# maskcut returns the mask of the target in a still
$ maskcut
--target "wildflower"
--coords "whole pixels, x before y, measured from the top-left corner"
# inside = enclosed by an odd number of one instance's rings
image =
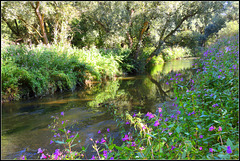
[[[131,124],[128,122],[126,122],[126,124]]]
[[[56,137],[56,135],[53,136]]]
[[[98,139],[97,141],[96,139],[96,143],[99,143]]]
[[[158,108],[160,114],[162,112],[162,108],[160,108],[162,107]]]
[[[25,156],[23,154],[22,159],[23,160],[25,160]]]
[[[170,80],[173,80],[173,78],[170,78]]]
[[[62,121],[62,125],[64,122],[65,121]]]
[[[111,129],[107,128],[107,132],[110,132],[110,130]]]
[[[52,142],[54,141],[50,140],[50,144],[54,143]]]
[[[183,81],[183,78],[181,78],[181,81]]]
[[[170,85],[168,84],[170,83],[166,82],[167,85]]]
[[[114,157],[111,157],[110,160],[114,160]]]
[[[91,159],[91,160],[95,160],[94,154]]]
[[[61,112],[61,115],[64,116],[64,112]]]
[[[137,147],[136,146],[135,142],[132,142],[132,145],[131,146]]]
[[[68,130],[67,133],[70,133],[72,131]]]
[[[229,146],[227,146],[227,153],[230,153],[228,154],[232,153],[231,147]]]
[[[159,116],[162,117],[162,113],[161,112]]]
[[[220,75],[217,77],[220,78],[222,76]]]
[[[101,140],[101,142],[102,144],[106,142],[106,139],[105,141],[103,137]]]
[[[220,125],[218,131],[222,131],[222,127]]]
[[[125,140],[129,141],[129,139],[128,135],[124,135],[126,136],[123,138],[122,137],[122,141],[127,141]]]
[[[143,124],[142,129],[146,129],[146,125],[144,125]]]
[[[167,122],[168,120],[168,118],[167,118],[163,121]]]
[[[103,153],[103,157],[104,155],[106,159],[107,157],[107,150],[104,150]]]
[[[37,153],[43,153],[42,149],[40,148],[39,148]]]
[[[98,132],[99,133],[101,133],[100,129]]]
[[[71,135],[70,138],[74,137],[74,135]]]
[[[161,119],[163,118],[159,118],[159,121],[163,120]]]
[[[140,151],[141,150],[145,149],[143,147],[139,147]]]
[[[170,135],[173,133],[168,133]]]
[[[203,138],[203,135],[200,135],[199,138]]]
[[[174,118],[174,114],[170,117],[173,118]]]
[[[213,152],[213,148],[209,148],[209,152],[213,153],[211,152]]]
[[[47,159],[47,156],[44,155],[44,153],[42,153],[42,157],[41,155],[40,159],[44,158],[42,159]]]
[[[159,124],[158,120],[157,120],[154,125],[154,126],[158,126]]]
[[[192,114],[190,113],[187,115],[190,116]]]
[[[59,133],[56,135],[60,137],[60,134]]]
[[[202,150],[202,147],[199,147],[199,150]]]
[[[152,114],[150,114],[149,119],[154,118],[154,115]]]
[[[195,114],[194,110],[191,114]]]
[[[171,150],[174,150],[172,149],[177,148],[172,145],[171,148],[172,146]]]
[[[133,116],[134,117],[137,115],[134,113]]]
[[[177,114],[181,114],[181,111],[177,111]]]

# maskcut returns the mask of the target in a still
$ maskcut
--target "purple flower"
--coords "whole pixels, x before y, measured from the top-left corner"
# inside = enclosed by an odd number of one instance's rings
[[[91,159],[91,160],[95,160],[94,154]]]
[[[43,153],[42,149],[40,148],[39,148],[37,153]]]
[[[62,121],[62,125],[64,122],[65,121]]]
[[[199,138],[203,138],[203,135],[200,135]]]
[[[199,150],[202,150],[202,147],[199,147]]]
[[[181,114],[181,111],[177,111],[177,114]]]
[[[209,148],[209,152],[213,153],[211,152],[213,152],[213,148]]]
[[[106,139],[105,141],[103,137],[101,140],[101,143],[105,143],[106,141]]]
[[[110,132],[110,130],[111,129],[107,128],[107,132]]]
[[[170,80],[173,80],[173,78],[170,78]]]
[[[67,133],[70,133],[72,131],[68,130]]]
[[[194,110],[191,114],[195,114]]]
[[[126,122],[126,124],[131,124],[128,122]]]
[[[183,81],[183,78],[181,78],[181,81]]]
[[[42,153],[42,157],[41,155],[40,159],[47,159],[47,156],[44,155],[44,153]]]
[[[192,114],[190,113],[187,115],[190,116]]]
[[[71,135],[70,138],[74,137],[74,135]]]
[[[136,114],[134,112],[133,117],[136,117]]]
[[[161,112],[159,116],[162,117],[162,113]]]
[[[228,154],[232,153],[231,147],[229,146],[227,146],[227,153],[230,153]]]
[[[114,157],[111,157],[110,160],[114,160]]]
[[[99,143],[98,139],[97,141],[96,139],[96,143]]]
[[[222,131],[222,127],[220,125],[218,131]]]
[[[209,131],[213,131],[214,129],[214,127],[212,125],[209,129]]]
[[[124,135],[126,136],[123,138],[122,137],[122,141],[124,141],[128,140],[129,142],[129,138],[128,135]]]
[[[168,84],[170,83],[166,82],[167,85],[170,85]]]
[[[54,141],[50,140],[50,144],[54,143],[52,142]]]
[[[107,157],[107,150],[104,150],[103,153],[103,157],[104,155],[106,159]]]
[[[174,118],[174,114],[170,117],[173,118]]]
[[[177,148],[172,145],[171,148],[172,146],[171,150],[174,150],[172,149]]]
[[[159,121],[157,120],[154,125],[154,126],[158,126],[159,125]]]
[[[160,106],[158,109],[159,113],[163,112],[162,111],[162,108]]]
[[[22,159],[23,160],[25,160],[25,156],[23,154]]]
[[[61,115],[64,116],[64,112],[61,112]]]
[[[150,114],[149,119],[154,118],[154,115],[152,114]]]
[[[131,146],[137,147],[136,146],[135,142],[132,142],[132,145]]]
[[[168,120],[168,118],[167,118],[163,121],[167,122]]]
[[[99,133],[101,133],[100,129],[98,132]]]

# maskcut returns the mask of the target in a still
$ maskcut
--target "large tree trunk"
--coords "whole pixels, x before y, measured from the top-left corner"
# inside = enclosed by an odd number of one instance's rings
[[[30,3],[33,8],[34,8],[36,15],[38,18],[41,30],[43,41],[44,39],[44,44],[48,44],[48,40],[47,35],[45,30],[44,21],[44,15],[41,15],[39,8],[40,8],[40,3],[38,0],[36,3],[36,7],[33,7],[35,6],[31,3]]]

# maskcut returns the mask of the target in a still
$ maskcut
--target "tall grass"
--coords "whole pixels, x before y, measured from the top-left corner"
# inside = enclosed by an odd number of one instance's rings
[[[108,78],[112,78],[117,75],[121,75],[121,71],[117,57],[101,54],[99,50],[94,47],[88,50],[84,49],[79,49],[68,46],[48,45],[49,46],[41,45],[32,48],[22,45],[7,45],[2,47],[1,61],[2,65],[1,64],[2,92],[3,100],[11,100],[18,99],[22,97],[41,96],[47,94],[51,94],[58,90],[74,90],[78,84],[80,86],[85,83],[85,80],[102,80]]]

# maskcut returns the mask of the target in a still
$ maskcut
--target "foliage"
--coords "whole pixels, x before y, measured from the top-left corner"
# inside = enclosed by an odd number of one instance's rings
[[[1,75],[2,81],[2,92],[4,100],[7,99],[13,99],[20,98],[24,96],[29,97],[35,96],[35,97],[53,93],[57,90],[73,90],[78,85],[82,85],[86,83],[86,80],[100,80],[108,78],[112,78],[117,75],[121,74],[119,64],[113,56],[107,55],[101,55],[98,49],[94,48],[94,47],[89,50],[84,49],[80,50],[75,48],[54,45],[50,46],[39,45],[36,47],[30,48],[26,46],[13,45],[2,47],[1,65],[2,69]]]
[[[164,61],[168,61],[174,59],[185,57],[186,57],[190,56],[191,52],[191,50],[186,47],[174,46],[172,47],[170,47],[163,50],[162,53]]]

